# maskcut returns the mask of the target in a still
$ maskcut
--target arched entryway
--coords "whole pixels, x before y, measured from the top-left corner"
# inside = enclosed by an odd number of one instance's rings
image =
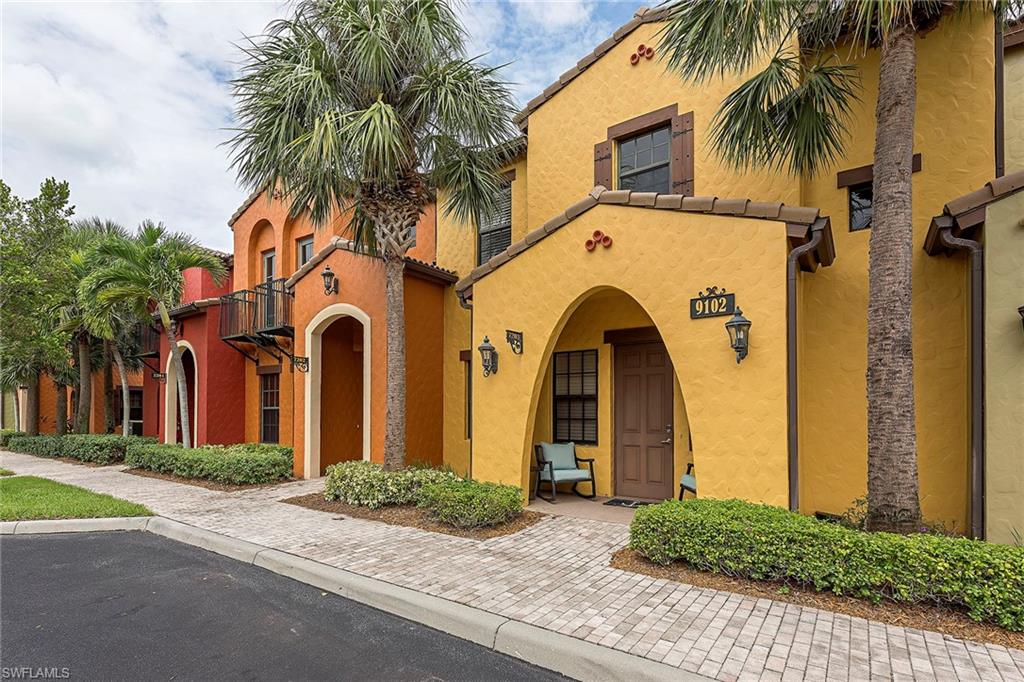
[[[166,367],[165,402],[165,428],[164,443],[178,443],[182,442],[179,405],[178,400],[177,367],[173,359],[173,355],[169,354]],[[198,424],[198,401],[197,397],[198,377],[198,365],[196,361],[194,348],[186,341],[178,341],[178,346],[181,352],[183,368],[186,380],[190,434],[193,447],[198,444],[197,428]]]
[[[334,304],[319,312],[306,327],[306,347],[309,358],[309,369],[305,381],[305,403],[304,476],[310,478],[322,475],[327,466],[336,462],[361,459],[369,462],[371,422],[370,400],[371,366],[370,318],[363,310],[348,304]]]
[[[567,311],[541,366],[542,376],[535,404],[532,443],[573,441],[580,457],[594,459],[598,494],[637,499],[663,499],[677,496],[679,478],[693,460],[689,423],[677,372],[656,326],[641,305],[622,290],[605,287],[589,292]]]

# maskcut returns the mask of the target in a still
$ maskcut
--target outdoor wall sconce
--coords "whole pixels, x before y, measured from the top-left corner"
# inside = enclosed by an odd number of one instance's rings
[[[498,369],[498,354],[494,346],[490,343],[489,338],[485,336],[483,342],[478,348],[481,355],[483,371],[484,377],[497,373]]]
[[[321,274],[323,281],[325,295],[337,294],[339,290],[338,279],[334,274],[329,265],[324,268]]]
[[[511,347],[513,354],[522,355],[523,351],[523,331],[506,330],[506,339]]]
[[[1022,321],[1022,328],[1024,328],[1024,306],[1022,306],[1017,309]]]
[[[738,306],[733,317],[724,325],[729,335],[731,348],[736,352],[737,365],[747,356],[749,348],[749,332],[751,325],[751,321],[744,317],[740,308]]]

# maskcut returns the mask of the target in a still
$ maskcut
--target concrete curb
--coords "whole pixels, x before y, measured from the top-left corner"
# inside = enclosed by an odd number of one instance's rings
[[[109,531],[123,531],[146,530],[148,523],[155,517],[111,517],[109,518],[74,519],[32,520],[9,522],[3,522],[0,526],[0,534],[40,534]]]
[[[6,522],[0,523],[0,534],[54,533],[111,530],[144,530],[238,560],[472,642],[490,649],[579,680],[628,680],[632,682],[653,682],[669,679],[690,682],[706,681],[710,678],[634,655],[497,615],[478,609],[284,552],[158,516],[128,518]]]

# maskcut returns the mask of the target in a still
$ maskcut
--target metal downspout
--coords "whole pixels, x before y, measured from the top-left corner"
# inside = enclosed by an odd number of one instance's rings
[[[938,235],[940,243],[950,248],[968,252],[971,266],[970,358],[971,362],[971,454],[970,465],[971,487],[971,503],[970,518],[972,538],[985,539],[985,444],[984,409],[984,254],[982,245],[976,240],[953,236],[952,227],[941,230]]]
[[[817,248],[822,239],[822,230],[813,230],[810,241],[791,250],[787,258],[787,423],[789,507],[792,511],[799,511],[799,486],[797,370],[797,301],[796,290],[798,263],[801,256]]]

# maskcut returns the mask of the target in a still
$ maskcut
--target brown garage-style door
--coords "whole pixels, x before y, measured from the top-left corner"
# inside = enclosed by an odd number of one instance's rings
[[[616,496],[662,499],[673,497],[674,490],[672,430],[673,371],[670,359],[662,342],[615,346],[615,462]]]

